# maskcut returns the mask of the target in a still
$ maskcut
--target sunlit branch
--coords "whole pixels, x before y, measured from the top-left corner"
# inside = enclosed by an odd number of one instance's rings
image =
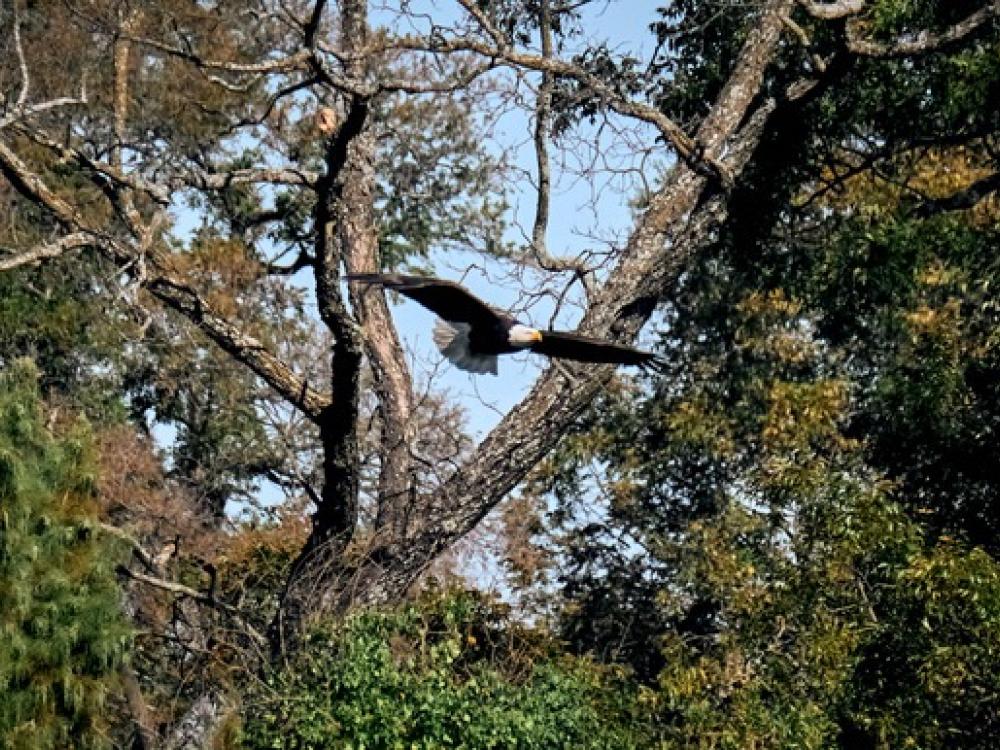
[[[34,264],[44,260],[59,257],[68,251],[85,246],[92,241],[91,236],[84,232],[77,232],[63,237],[52,242],[37,245],[25,251],[18,252],[12,249],[0,248],[2,251],[12,253],[8,255],[0,255],[0,271],[8,271],[22,266]]]
[[[185,185],[202,189],[221,190],[234,186],[249,184],[278,184],[311,187],[315,187],[319,177],[318,172],[294,168],[248,168],[234,170],[227,172],[206,172],[198,170],[189,170],[188,174],[183,180],[183,185],[178,181],[178,187]]]
[[[378,90],[389,93],[427,94],[436,93],[450,93],[464,89],[476,80],[494,69],[495,65],[488,61],[475,66],[451,79],[436,81],[426,81],[408,80],[401,78],[384,78],[379,80],[377,86]]]
[[[200,604],[205,605],[223,612],[229,616],[233,621],[239,627],[260,646],[267,644],[267,639],[248,622],[245,615],[237,608],[218,599],[211,593],[199,591],[188,586],[172,581],[130,569],[126,566],[120,566],[119,571],[124,575],[134,580],[194,601]]]
[[[22,106],[13,108],[10,114],[0,119],[0,131],[15,123],[52,110],[64,107],[88,104],[85,83],[83,83],[80,97],[60,97],[33,105]]]
[[[177,47],[149,37],[130,35],[124,35],[130,40],[174,57],[188,61],[200,68],[240,74],[259,75],[268,75],[306,69],[311,53],[307,48],[281,58],[258,63],[242,63],[207,59],[192,51]]]
[[[87,225],[75,208],[57,195],[14,153],[6,143],[0,140],[0,171],[20,193],[29,199],[42,205],[59,221],[65,225],[75,229],[87,229]]]
[[[21,38],[20,29],[21,23],[20,10],[18,0],[12,0],[14,13],[13,26],[13,37],[21,78],[21,88],[15,106],[16,111],[22,109],[26,103],[30,87],[30,76]]]
[[[983,26],[989,21],[1000,14],[1000,2],[994,1],[957,23],[941,32],[935,32],[924,30],[912,35],[905,35],[887,43],[862,36],[857,23],[849,23],[847,27],[849,50],[860,55],[883,58],[915,56],[934,51],[955,43],[967,37]]]
[[[798,0],[798,4],[804,8],[810,15],[823,20],[835,20],[859,14],[866,9],[866,0],[841,0],[834,2],[815,2],[811,0]]]

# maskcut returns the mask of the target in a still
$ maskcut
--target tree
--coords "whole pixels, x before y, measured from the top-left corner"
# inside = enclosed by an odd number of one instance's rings
[[[641,678],[659,686],[667,733],[682,746],[947,747],[988,747],[994,714],[970,695],[996,695],[991,673],[995,638],[995,480],[979,470],[992,462],[995,365],[993,292],[995,228],[996,115],[983,99],[997,84],[995,31],[966,46],[951,41],[916,65],[831,57],[815,27],[799,29],[836,80],[793,118],[777,111],[758,156],[729,202],[730,216],[717,237],[664,299],[669,329],[662,346],[672,369],[646,392],[611,392],[587,420],[580,420],[537,474],[533,490],[549,503],[551,582],[565,599],[555,615],[574,648],[632,664]],[[731,50],[717,47],[743,9],[735,8],[691,32],[697,13],[662,29],[679,50],[669,63],[690,82],[670,97],[699,96]],[[872,32],[889,38],[916,24],[946,30],[975,9],[954,4],[886,4],[864,20]],[[845,28],[848,48],[855,47],[860,20]],[[667,647],[656,655],[642,645],[661,638]]]
[[[634,339],[663,296],[684,282],[734,220],[752,215],[749,186],[785,141],[798,117],[858,84],[849,73],[865,64],[887,76],[916,57],[972,48],[993,31],[993,4],[911,4],[774,0],[732,8],[711,42],[722,49],[708,78],[676,76],[698,60],[689,45],[674,68],[660,57],[647,73],[598,46],[571,47],[579,27],[574,3],[457,1],[457,16],[428,19],[400,3],[398,24],[382,27],[365,0],[307,3],[169,3],[141,10],[107,1],[80,8],[53,3],[43,15],[12,5],[4,69],[6,108],[0,122],[0,171],[30,233],[5,238],[4,270],[89,249],[114,269],[122,301],[156,319],[169,310],[169,329],[190,334],[192,363],[236,362],[269,391],[252,405],[227,395],[234,419],[205,421],[205,378],[191,379],[200,392],[172,399],[171,419],[187,419],[183,468],[201,487],[200,465],[245,483],[263,475],[297,487],[313,504],[310,532],[289,568],[268,636],[276,652],[295,645],[303,623],[322,613],[399,600],[428,564],[475,526],[529,474],[613,378],[611,367],[551,368],[490,435],[437,484],[424,486],[413,448],[420,428],[412,378],[383,295],[340,286],[341,273],[373,270],[392,262],[422,262],[425,248],[490,237],[503,197],[489,193],[490,158],[477,150],[477,120],[460,118],[470,104],[488,110],[500,95],[528,103],[540,187],[530,241],[524,248],[485,247],[519,265],[545,270],[587,300],[580,331],[625,341]],[[546,247],[553,148],[572,147],[571,133],[589,121],[638,127],[646,151],[664,156],[670,168],[648,178],[629,237],[606,252],[604,265],[553,256]],[[246,417],[268,407],[277,419],[266,436],[305,435],[279,459],[250,450],[224,451],[217,436],[233,430],[252,449],[262,435]],[[374,395],[377,466],[371,513],[363,513],[361,407],[368,390]],[[182,194],[201,210],[202,230],[191,240],[169,237],[171,211]],[[674,26],[700,28],[710,6],[683,3],[664,15],[664,47]],[[295,290],[286,279],[307,272],[324,340],[306,316],[295,314]],[[188,586],[186,598],[239,617],[232,604]],[[215,515],[234,484],[208,482],[207,504]],[[425,113],[441,115],[425,141]],[[444,162],[456,165],[440,174],[420,167]],[[241,379],[235,376],[224,388],[239,396]],[[457,226],[451,215],[482,219]],[[70,82],[66,70],[87,73]],[[372,379],[363,380],[365,354]]]
[[[4,697],[0,713],[0,743],[11,748],[71,746],[107,747],[108,704],[120,689],[117,679],[131,633],[119,607],[120,596],[114,572],[115,549],[95,533],[91,440],[84,424],[62,425],[65,434],[55,438],[45,426],[37,389],[37,371],[26,359],[11,364],[0,378],[0,628],[0,684]]]

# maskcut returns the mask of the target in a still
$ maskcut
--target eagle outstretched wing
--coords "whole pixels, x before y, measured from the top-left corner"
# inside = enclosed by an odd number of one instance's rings
[[[631,365],[658,370],[663,369],[663,362],[652,353],[624,345],[560,331],[544,330],[541,334],[541,340],[530,347],[530,351],[552,357],[585,362]]]
[[[376,284],[395,291],[417,302],[447,321],[454,323],[467,323],[474,326],[493,327],[500,323],[508,323],[507,319],[487,304],[455,282],[439,279],[408,275],[375,273],[357,273],[344,276],[349,281],[372,284]]]

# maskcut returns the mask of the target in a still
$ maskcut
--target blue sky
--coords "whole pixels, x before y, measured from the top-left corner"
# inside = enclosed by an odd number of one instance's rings
[[[623,238],[633,222],[628,202],[639,186],[636,174],[624,177],[599,169],[591,180],[574,173],[579,165],[597,158],[608,161],[608,167],[634,166],[627,139],[635,137],[649,144],[655,140],[647,130],[624,134],[613,132],[614,127],[584,126],[575,136],[575,146],[563,152],[553,146],[551,157],[553,183],[547,244],[553,255],[574,256],[585,250],[602,249],[605,242]],[[501,357],[499,376],[468,374],[446,364],[435,369],[433,386],[464,406],[474,438],[481,438],[527,392],[547,361],[534,354]],[[525,246],[535,210],[535,191],[531,181],[536,171],[530,121],[525,113],[510,110],[490,126],[495,138],[489,142],[497,155],[506,154],[509,163],[525,176],[503,186],[512,205],[507,240]],[[662,3],[645,0],[610,0],[589,9],[584,19],[584,34],[579,45],[603,40],[616,52],[644,59],[655,43],[648,29]],[[433,267],[439,276],[462,281],[475,293],[498,307],[517,308],[524,281],[510,274],[507,268],[476,253],[450,252],[433,255]],[[441,361],[430,338],[435,316],[415,303],[405,300],[394,306],[394,319],[411,357],[412,368],[419,381],[429,364]],[[554,306],[541,300],[518,314],[527,322],[548,328]],[[573,328],[583,311],[571,304],[555,319],[556,327]],[[656,154],[641,167],[649,180],[663,164],[666,154]],[[456,4],[440,1],[420,4],[446,12]]]

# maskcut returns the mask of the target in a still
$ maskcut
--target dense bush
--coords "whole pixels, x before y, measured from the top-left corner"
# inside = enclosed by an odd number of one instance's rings
[[[501,608],[469,593],[436,597],[394,612],[365,612],[315,629],[294,659],[261,682],[245,704],[244,742],[247,748],[467,748],[633,748],[649,746],[648,725],[641,719],[637,691],[622,672],[562,654],[556,643],[509,620]]]

